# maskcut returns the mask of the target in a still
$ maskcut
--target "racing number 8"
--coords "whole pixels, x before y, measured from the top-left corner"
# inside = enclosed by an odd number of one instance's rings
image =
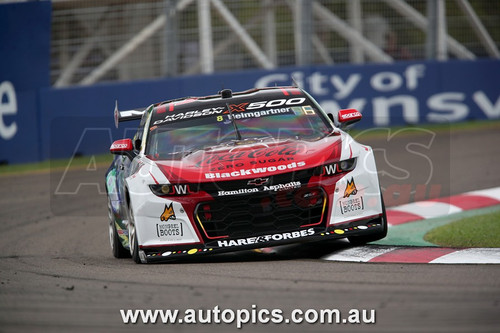
[[[309,105],[307,106],[303,106],[302,109],[305,115],[314,115],[315,113],[314,109],[310,106]]]
[[[219,122],[223,121],[223,116],[217,116],[217,121]]]

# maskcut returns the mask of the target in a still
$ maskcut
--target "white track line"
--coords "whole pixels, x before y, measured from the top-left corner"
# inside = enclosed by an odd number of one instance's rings
[[[470,248],[468,249],[463,249],[443,256],[433,260],[429,263],[448,264],[500,264],[500,249],[496,248]]]
[[[338,261],[365,262],[367,262],[374,258],[399,248],[395,246],[391,247],[361,246],[363,247],[355,247],[346,249],[339,252],[322,257],[323,260]]]

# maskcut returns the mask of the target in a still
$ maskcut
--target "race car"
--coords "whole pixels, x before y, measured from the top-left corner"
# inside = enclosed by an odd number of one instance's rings
[[[379,240],[387,235],[387,220],[372,149],[355,141],[342,129],[362,119],[362,115],[355,109],[339,110],[337,117],[325,113],[317,102],[304,90],[294,86],[255,89],[234,93],[228,88],[217,94],[203,97],[188,97],[154,104],[144,109],[120,111],[115,106],[115,125],[123,121],[141,120],[135,137],[114,141],[109,150],[115,157],[106,174],[106,185],[109,214],[109,235],[113,255],[118,258],[131,256],[136,263],[149,263],[205,254],[270,247],[291,243],[346,238],[355,245]]]

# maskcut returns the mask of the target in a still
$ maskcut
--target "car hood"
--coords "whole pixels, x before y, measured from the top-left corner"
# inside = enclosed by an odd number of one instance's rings
[[[158,160],[154,161],[161,171],[171,183],[192,183],[214,181],[222,181],[242,179],[251,179],[281,173],[291,172],[310,168],[340,160],[342,145],[341,135],[325,137],[324,139],[312,142],[299,140],[290,140],[268,143],[244,143],[240,145],[228,146],[196,151],[179,160]]]

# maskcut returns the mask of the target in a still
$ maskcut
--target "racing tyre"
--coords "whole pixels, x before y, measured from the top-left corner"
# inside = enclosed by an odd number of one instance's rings
[[[387,233],[388,226],[385,206],[383,198],[381,193],[382,212],[382,216],[380,218],[380,222],[382,226],[382,230],[376,233],[364,236],[358,236],[348,237],[350,244],[354,246],[358,246],[363,245],[367,243],[376,241],[386,237]]]
[[[129,221],[128,228],[129,236],[130,256],[131,254],[133,260],[138,264],[142,263],[139,254],[139,249],[135,225],[133,212],[131,207],[129,207],[129,211],[128,213],[129,217]]]
[[[119,258],[130,258],[130,254],[128,250],[124,248],[119,238],[116,228],[115,222],[114,215],[109,198],[108,199],[108,206],[109,226],[109,230],[110,244],[114,257]]]

